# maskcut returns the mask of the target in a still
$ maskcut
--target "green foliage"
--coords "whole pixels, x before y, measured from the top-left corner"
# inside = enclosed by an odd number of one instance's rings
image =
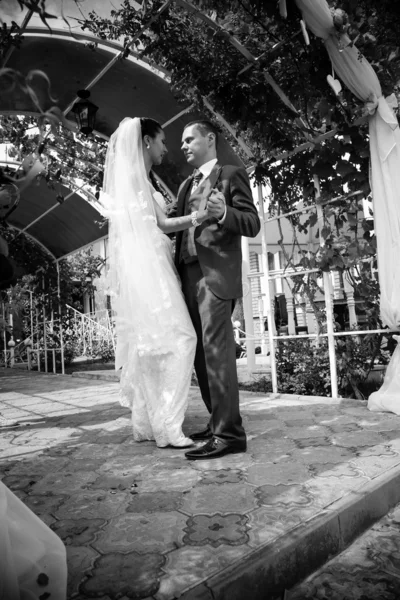
[[[252,382],[239,382],[239,389],[243,391],[248,391],[250,392],[266,394],[267,393],[272,393],[272,383],[270,379],[266,377],[259,377],[256,381]]]
[[[0,61],[2,62],[6,53],[8,52],[11,47],[19,48],[21,44],[23,39],[21,34],[20,27],[14,22],[11,23],[11,25],[7,25],[4,21],[0,30]]]
[[[105,263],[104,259],[98,255],[93,254],[93,249],[90,248],[76,253],[64,260],[60,261],[60,265],[63,275],[61,283],[61,295],[65,302],[71,305],[78,310],[82,310],[82,306],[73,301],[73,297],[79,295],[87,294],[89,297],[93,297],[95,291],[94,280],[100,277],[102,269]]]
[[[306,45],[299,26],[300,14],[294,2],[289,2],[287,20],[281,17],[277,2],[253,0],[193,0],[194,10],[173,4],[155,18],[162,4],[161,0],[148,1],[141,7],[126,0],[105,19],[92,12],[82,26],[101,38],[123,39],[126,49],[134,38],[133,49],[170,72],[171,88],[177,99],[214,118],[205,105],[206,99],[243,138],[252,153],[250,160],[231,137],[231,142],[246,164],[256,165],[253,177],[271,187],[270,214],[292,211],[301,200],[306,205],[315,202],[314,175],[319,178],[322,203],[343,195],[343,199],[327,208],[318,233],[324,240],[324,247],[314,252],[303,252],[297,242],[296,231],[307,232],[317,221],[314,212],[305,224],[296,217],[291,218],[294,240],[292,254],[286,256],[286,263],[295,268],[348,271],[354,267],[358,270],[357,285],[370,295],[375,295],[376,284],[360,264],[376,255],[376,244],[372,222],[360,217],[359,199],[369,197],[369,152],[368,127],[363,104],[346,89],[335,97],[325,78],[331,73],[331,64],[322,40],[310,34],[311,44]],[[387,0],[331,1],[337,36],[345,33],[371,63],[380,78],[384,94],[399,93],[400,71],[400,55],[398,44],[400,17],[394,3]],[[315,141],[313,146],[284,160],[276,161],[277,154],[290,150],[310,139]],[[300,283],[313,305],[316,288],[311,275],[306,283]],[[272,78],[281,91],[277,95],[270,84]],[[195,10],[200,9],[210,20],[203,20]],[[246,52],[258,59],[251,61],[245,57]],[[301,257],[299,263],[293,260],[298,251]],[[330,130],[334,135],[323,137]]]
[[[69,304],[79,310],[83,309],[83,305],[73,298],[87,294],[92,297],[95,291],[94,280],[100,276],[104,263],[104,259],[98,255],[93,254],[92,248],[81,251],[59,262],[60,274],[60,297],[58,296],[57,277],[57,268],[52,257],[30,238],[15,230],[1,228],[0,232],[9,245],[9,252],[15,266],[16,276],[15,284],[11,289],[14,298],[18,290],[23,294],[28,289],[34,292],[35,298],[43,298],[40,302],[48,308],[58,308],[59,300],[62,305]],[[18,305],[13,301],[13,305]]]
[[[115,358],[115,354],[113,346],[111,341],[107,339],[103,338],[99,339],[93,340],[89,350],[86,354],[88,357],[94,360],[100,360],[100,362],[105,363],[113,362]]]
[[[293,394],[321,396],[331,396],[331,388],[328,343],[326,338],[320,338],[318,343],[310,339],[288,340],[277,341],[276,355],[279,392]],[[345,336],[336,338],[336,354],[337,374],[339,395],[342,397],[363,399],[372,391],[367,383],[368,377],[375,364],[386,365],[389,361],[393,349],[392,342],[383,345],[381,335],[372,334],[360,336]]]
[[[365,198],[369,193],[369,165],[368,131],[363,104],[345,88],[337,98],[327,85],[326,77],[331,71],[330,61],[322,41],[310,34],[312,44],[306,45],[299,26],[300,14],[294,2],[289,2],[287,19],[282,19],[276,1],[242,0],[193,0],[193,11],[173,3],[160,13],[163,0],[149,0],[141,5],[125,0],[119,8],[112,9],[107,19],[92,12],[79,24],[101,39],[122,40],[128,54],[131,48],[170,73],[171,88],[177,99],[206,113],[205,99],[213,106],[243,138],[252,152],[251,160],[245,155],[234,139],[230,138],[245,163],[256,165],[255,178],[270,183],[272,193],[269,211],[290,211],[301,199],[306,203],[314,201],[313,174],[319,175],[322,201],[358,189]],[[384,93],[398,92],[400,76],[400,56],[398,45],[399,15],[394,3],[387,0],[331,1],[332,10],[336,9],[334,22],[338,35],[345,32],[374,67],[381,81]],[[351,200],[345,199],[331,209],[321,230],[326,246],[315,255],[301,258],[304,268],[345,269],[375,253],[375,237],[362,238],[364,225],[357,222],[357,197]],[[51,187],[57,181],[79,177],[92,182],[97,194],[103,183],[92,156],[104,157],[105,145],[103,140],[90,140],[63,130],[62,135],[49,135],[41,149],[48,161],[44,176]],[[20,157],[39,149],[40,140],[26,135],[22,126],[9,117],[3,117],[4,128]],[[289,150],[311,138],[317,141],[313,148],[296,154],[287,161],[275,162],[276,153]],[[329,129],[337,133],[333,137],[319,140]],[[271,86],[271,76],[282,92],[278,95]],[[46,5],[43,0],[38,11],[44,15]],[[293,218],[293,228],[300,228],[298,219]],[[200,19],[198,8],[210,19]],[[246,58],[246,52],[256,58],[251,61]],[[283,102],[285,94],[291,104]]]
[[[278,379],[278,388],[279,392],[284,393],[305,395],[326,396],[330,396],[330,378],[329,359],[326,341],[321,341],[319,347],[308,340],[295,340],[279,341],[277,343],[276,360]]]
[[[21,10],[25,8],[37,14],[45,25],[51,30],[47,21],[49,19],[53,19],[57,18],[56,15],[47,12],[46,7],[46,0],[16,0],[18,3]],[[4,25],[6,25],[0,16],[0,24],[3,24],[3,29],[0,36],[0,49],[1,47],[1,42],[3,38],[6,39],[9,35],[13,36],[18,39],[21,35],[19,26],[16,23],[9,33],[7,29]],[[15,39],[12,39],[12,43],[15,44]]]
[[[58,118],[57,114],[53,111],[54,116],[52,129],[38,130],[38,119],[30,116],[0,116],[0,134],[3,142],[8,144],[8,154],[10,158],[18,162],[29,156],[33,156],[42,162],[44,169],[36,179],[45,181],[49,188],[54,190],[55,200],[61,183],[74,190],[82,180],[88,185],[79,192],[86,194],[91,201],[98,197],[103,181],[103,173],[100,165],[104,163],[107,145],[105,141],[92,135],[88,138],[80,133],[75,133],[66,127],[62,127],[63,121]]]

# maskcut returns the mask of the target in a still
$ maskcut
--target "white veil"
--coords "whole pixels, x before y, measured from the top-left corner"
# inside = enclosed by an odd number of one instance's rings
[[[111,137],[106,156],[103,191],[100,199],[105,215],[109,220],[108,290],[116,316],[116,331],[117,337],[116,366],[117,370],[126,363],[133,349],[140,355],[147,354],[162,354],[171,351],[171,323],[168,312],[173,308],[166,279],[167,274],[160,258],[161,254],[162,236],[157,226],[151,188],[148,180],[143,157],[141,126],[139,118],[125,118]]]

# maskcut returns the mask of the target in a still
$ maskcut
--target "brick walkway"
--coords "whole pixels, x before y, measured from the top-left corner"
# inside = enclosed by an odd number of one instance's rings
[[[157,448],[153,442],[135,444],[131,439],[130,412],[118,404],[118,386],[115,382],[5,370],[0,372],[0,413],[7,418],[18,418],[21,426],[0,429],[0,478],[13,491],[62,538],[67,547],[69,563],[69,599],[98,598],[102,600],[139,599],[171,600],[180,596],[185,599],[264,600],[276,598],[346,545],[400,500],[400,419],[394,415],[370,413],[363,402],[321,398],[241,394],[241,405],[249,441],[247,454],[230,455],[214,461],[186,461],[182,450]],[[204,427],[207,417],[197,390],[192,388],[185,429],[188,434]]]

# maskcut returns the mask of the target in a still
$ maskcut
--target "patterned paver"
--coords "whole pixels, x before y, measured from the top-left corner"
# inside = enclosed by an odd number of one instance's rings
[[[400,418],[368,412],[364,402],[321,398],[241,394],[241,405],[249,440],[247,454],[228,455],[217,460],[188,462],[182,449],[158,449],[153,442],[134,443],[131,437],[130,412],[118,404],[118,386],[116,382],[3,370],[0,374],[0,415],[21,420],[19,426],[0,429],[0,476],[5,484],[59,535],[66,545],[69,563],[69,600],[99,599],[104,600],[197,598],[266,599],[277,596],[305,574],[304,565],[314,569],[327,554],[337,552],[383,513],[385,502],[397,502],[396,493],[388,484],[397,477],[400,482]],[[203,428],[207,417],[197,390],[192,388],[185,427],[186,434]],[[275,579],[276,590],[264,590],[259,582]],[[370,497],[379,504],[372,516],[368,502]],[[302,560],[302,572],[295,573]]]

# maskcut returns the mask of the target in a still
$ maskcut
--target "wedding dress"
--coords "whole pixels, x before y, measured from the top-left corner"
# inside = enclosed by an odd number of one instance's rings
[[[112,304],[116,314],[116,371],[121,368],[120,401],[123,406],[130,407],[132,412],[133,436],[136,441],[155,440],[159,447],[171,446],[186,447],[194,443],[181,432],[186,410],[196,347],[196,335],[185,302],[173,261],[171,240],[158,228],[154,204],[164,205],[162,195],[151,187],[144,168],[140,124],[140,119],[125,119],[111,138],[106,159],[104,190],[102,197],[103,210],[109,219],[109,286]]]
[[[173,260],[171,239],[157,228],[160,240],[158,257],[163,268],[174,310],[169,312],[171,339],[172,343],[168,353],[156,353],[151,350],[140,355],[135,346],[131,346],[126,363],[122,369],[121,380],[120,401],[122,405],[132,407],[133,438],[138,441],[154,439],[159,447],[170,445],[180,447],[192,445],[192,441],[182,434],[182,425],[187,407],[189,389],[192,375],[196,343],[196,335],[181,291],[179,279]],[[158,202],[163,201],[162,195],[156,191],[153,195]]]

